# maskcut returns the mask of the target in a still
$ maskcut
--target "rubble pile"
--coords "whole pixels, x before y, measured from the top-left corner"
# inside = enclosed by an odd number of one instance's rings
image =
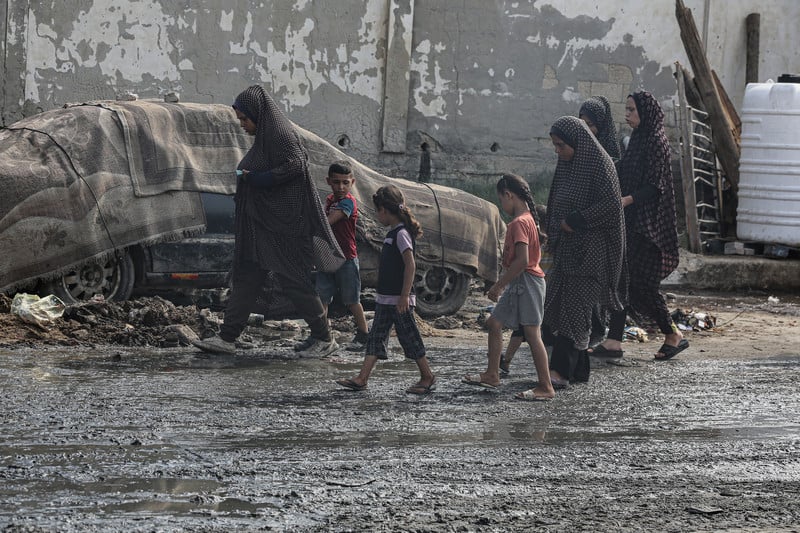
[[[37,344],[78,345],[112,344],[127,346],[161,346],[176,345],[170,340],[175,337],[174,325],[183,325],[198,333],[214,326],[215,318],[211,312],[190,307],[177,306],[161,297],[150,297],[120,302],[96,300],[66,307],[62,316],[45,324],[27,323],[11,313],[11,298],[0,294],[0,326],[2,330],[0,345],[8,346]]]

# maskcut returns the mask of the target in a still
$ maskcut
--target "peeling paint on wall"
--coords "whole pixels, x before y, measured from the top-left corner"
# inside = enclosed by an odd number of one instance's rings
[[[390,0],[339,0],[332,2],[255,0],[186,2],[162,0],[68,0],[64,3],[7,1],[5,56],[7,67],[3,87],[3,116],[5,121],[70,101],[109,98],[128,91],[150,98],[175,90],[185,101],[229,103],[242,88],[262,82],[296,121],[332,142],[347,137],[346,149],[369,165],[412,177],[420,165],[415,150],[424,142],[431,147],[432,179],[455,180],[512,171],[527,175],[546,173],[553,160],[546,133],[552,121],[562,114],[574,114],[583,99],[600,93],[610,99],[615,117],[622,124],[624,96],[639,87],[647,87],[669,108],[675,88],[671,73],[674,60],[685,61],[671,0],[642,3],[583,0],[522,0],[489,2]],[[762,12],[762,49],[766,51],[761,71],[798,72],[797,35],[792,22],[800,18],[800,4],[792,0],[778,0],[767,5],[757,0],[685,0],[699,22],[708,1],[711,15],[709,56],[724,83],[729,80],[733,102],[740,101],[741,60],[736,59],[742,38],[736,24],[750,11]],[[407,144],[412,152],[392,155],[382,152],[382,141],[402,130],[382,131],[386,84],[398,79],[409,82],[407,120],[403,114],[402,91],[392,93],[393,113],[406,124]],[[393,38],[388,21],[390,9],[402,1],[409,8],[400,13],[404,44],[410,55],[408,71],[387,79],[387,43]]]
[[[26,83],[25,99],[41,100],[39,81],[48,79],[52,73],[76,74],[79,68],[91,69],[96,67],[108,81],[123,79],[133,84],[142,82],[145,76],[175,82],[180,80],[179,68],[171,58],[177,52],[168,38],[168,28],[178,25],[178,18],[165,14],[159,2],[153,0],[141,2],[95,2],[89,10],[78,13],[69,35],[62,35],[47,21],[37,19],[37,12],[31,8],[27,38],[28,69]]]
[[[426,117],[432,117],[447,121],[446,109],[447,105],[443,95],[449,91],[451,80],[443,78],[442,69],[437,60],[430,55],[433,48],[432,43],[428,40],[422,40],[415,49],[416,55],[411,64],[412,70],[418,74],[418,84],[413,90],[414,109]],[[444,50],[443,45],[435,50],[439,52]]]

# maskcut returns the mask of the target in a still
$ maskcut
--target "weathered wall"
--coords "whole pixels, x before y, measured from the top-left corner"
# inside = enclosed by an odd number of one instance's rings
[[[611,100],[617,120],[623,123],[623,100],[630,91],[643,87],[657,94],[669,112],[676,97],[671,65],[676,59],[687,64],[674,15],[674,0],[598,2],[594,0],[494,0],[262,0],[201,0],[192,2],[161,0],[4,0],[2,114],[4,123],[72,101],[112,98],[128,91],[150,99],[175,90],[184,101],[229,103],[247,84],[263,83],[280,101],[292,119],[370,165],[392,175],[416,178],[422,158],[429,162],[433,181],[493,180],[498,172],[514,171],[533,179],[548,179],[555,160],[546,131],[558,115],[575,114],[583,98],[601,93]],[[800,70],[795,23],[800,19],[800,3],[795,0],[688,0],[702,33],[707,31],[710,59],[737,105],[744,92],[744,19],[749,12],[762,12],[761,72],[765,78]]]

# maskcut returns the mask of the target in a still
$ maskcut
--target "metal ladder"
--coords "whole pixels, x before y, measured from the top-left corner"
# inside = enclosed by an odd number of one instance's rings
[[[679,104],[676,108],[677,120],[681,133],[680,153],[681,159],[681,170],[686,218],[686,224],[690,252],[702,253],[710,240],[720,238],[724,233],[722,214],[722,180],[715,152],[707,113],[687,105],[682,76],[677,76]]]

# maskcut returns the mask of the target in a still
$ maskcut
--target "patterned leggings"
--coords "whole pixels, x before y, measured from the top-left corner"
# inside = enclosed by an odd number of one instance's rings
[[[629,281],[628,292],[629,302],[627,310],[637,322],[649,319],[656,323],[661,333],[666,334],[674,333],[676,328],[670,314],[664,298],[659,291],[660,281],[653,273],[657,271],[661,258],[660,252],[654,245],[646,244],[631,250],[629,257]],[[623,337],[627,311],[611,312],[610,318],[608,338],[621,341]]]

